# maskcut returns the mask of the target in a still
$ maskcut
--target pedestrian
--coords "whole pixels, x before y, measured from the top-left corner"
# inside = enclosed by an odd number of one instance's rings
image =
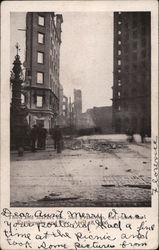
[[[46,145],[46,139],[47,131],[42,124],[40,124],[37,131],[38,131],[38,133],[37,138],[38,136],[37,140],[38,138],[37,144],[39,149],[45,149]]]
[[[126,129],[126,135],[128,136],[127,140],[130,142],[133,142],[134,140],[134,132],[131,128],[127,128],[129,129]]]
[[[37,147],[38,149],[42,149],[42,145],[41,132],[41,124],[38,124],[37,129]]]
[[[41,148],[45,150],[46,146],[46,141],[47,131],[42,124],[41,129]]]
[[[55,129],[53,131],[53,135],[54,145],[54,149],[58,150],[57,151],[57,153],[61,153],[62,147],[62,133],[60,128],[59,125],[56,125]]]
[[[36,152],[36,148],[37,134],[37,126],[35,125],[34,124],[30,132],[31,146],[31,148],[32,152]]]
[[[140,132],[141,140],[142,143],[146,142],[145,141],[145,131],[143,127]]]

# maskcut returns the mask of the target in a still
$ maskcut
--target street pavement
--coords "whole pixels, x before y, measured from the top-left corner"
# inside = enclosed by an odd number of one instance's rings
[[[105,150],[93,149],[89,147],[73,148],[65,147],[61,154],[57,154],[51,146],[44,151],[38,151],[34,153],[30,152],[25,152],[23,157],[19,157],[16,152],[11,153],[11,194],[11,206],[20,207],[30,206],[33,207],[82,207],[140,207],[151,206],[151,186],[150,182],[151,170],[151,144],[147,143],[143,144],[139,143],[129,143],[125,141],[118,146],[114,146]]]

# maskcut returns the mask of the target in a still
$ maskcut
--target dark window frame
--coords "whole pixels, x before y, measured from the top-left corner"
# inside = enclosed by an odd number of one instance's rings
[[[38,71],[36,73],[36,83],[40,85],[44,85],[44,72]],[[43,76],[43,83],[39,83],[38,80],[38,73],[41,73]]]
[[[36,107],[39,108],[43,108],[44,104],[44,99],[43,95],[38,95],[37,93],[36,98]],[[42,106],[37,106],[37,99],[38,97],[42,97]]]
[[[44,65],[45,59],[44,60],[44,55],[45,53],[42,51],[37,51],[37,64]],[[38,53],[39,53],[43,54],[43,62],[41,63],[42,62],[38,62]]]
[[[45,27],[45,16],[41,14],[38,14],[38,18],[37,22],[40,27]],[[44,25],[39,24],[39,17],[42,17],[44,20]]]
[[[37,34],[37,40],[38,44],[46,45],[45,44],[45,34],[41,32],[38,31]],[[38,34],[43,35],[43,43],[39,42],[38,35],[40,35]]]

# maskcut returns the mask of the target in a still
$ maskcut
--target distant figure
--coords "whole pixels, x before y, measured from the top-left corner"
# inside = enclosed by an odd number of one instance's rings
[[[126,135],[128,136],[127,140],[130,142],[133,142],[134,140],[134,133],[132,129],[128,128],[126,131]]]
[[[62,133],[60,128],[59,125],[56,125],[55,129],[53,131],[53,135],[52,135],[54,142],[54,149],[58,150],[57,151],[57,153],[61,153],[62,147]]]
[[[36,131],[38,131],[37,135],[38,139],[37,137],[38,141],[37,144],[39,149],[45,149],[46,145],[46,140],[47,130],[43,127],[44,126],[40,124],[38,130]]]
[[[35,125],[33,125],[33,127],[30,132],[31,146],[31,148],[32,152],[36,152],[35,143],[36,145],[37,137],[37,126]]]
[[[145,138],[146,134],[144,129],[142,128],[140,132],[141,140],[142,144],[143,143],[145,142]]]

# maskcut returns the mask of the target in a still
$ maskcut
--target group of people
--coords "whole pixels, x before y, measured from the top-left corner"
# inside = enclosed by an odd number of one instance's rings
[[[32,152],[36,152],[36,149],[42,149],[44,150],[46,146],[46,143],[47,131],[44,127],[44,126],[40,124],[41,125],[33,125],[33,126],[30,132],[31,148]],[[63,147],[62,142],[62,133],[60,128],[59,125],[55,125],[57,126],[52,130],[51,134],[54,141],[54,149],[57,150],[57,153],[61,153],[62,147]]]
[[[36,152],[36,147],[37,145],[37,149],[45,149],[46,145],[46,141],[47,131],[43,126],[43,125],[40,124],[39,126],[35,125],[33,125],[33,127],[30,132],[31,146],[31,148],[32,152]]]
[[[126,133],[128,137],[128,141],[130,142],[133,142],[134,140],[134,131],[132,129],[128,129],[127,128]],[[140,131],[141,143],[145,143],[146,132],[145,129],[142,128]]]

